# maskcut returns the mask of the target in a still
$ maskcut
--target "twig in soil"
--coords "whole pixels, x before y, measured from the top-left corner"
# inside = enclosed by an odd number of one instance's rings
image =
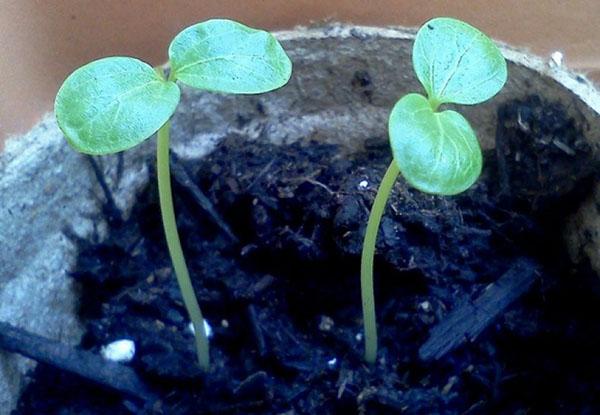
[[[244,189],[246,193],[247,192],[263,177],[272,166],[276,160],[277,159],[272,159],[259,173],[251,183]]]
[[[209,406],[206,411],[202,410],[198,413],[204,414],[208,414],[212,415],[219,414],[227,414],[231,413],[235,414],[256,412],[257,409],[259,409],[265,405],[265,400],[258,400],[226,405],[213,405]]]
[[[328,193],[334,197],[337,193],[323,183],[319,181],[314,178],[321,172],[317,171],[310,176],[293,178],[291,179],[284,179],[283,182],[294,183],[308,183],[314,186],[319,187],[323,189]]]
[[[228,224],[224,220],[216,211],[213,204],[208,198],[194,182],[185,168],[179,161],[175,155],[171,155],[172,162],[171,166],[171,170],[173,177],[178,184],[188,191],[188,192],[196,203],[209,215],[212,220],[229,238],[233,242],[238,244],[239,240],[232,231]]]
[[[272,275],[267,274],[262,276],[260,280],[253,284],[248,291],[248,297],[253,298],[260,294],[268,288],[274,283],[275,279]]]
[[[105,198],[104,212],[106,216],[111,223],[118,223],[122,222],[122,216],[121,212],[117,206],[114,199],[113,195],[109,188],[101,168],[94,157],[90,155],[87,155],[86,158],[91,166],[94,173],[95,177],[99,184],[104,194]]]
[[[259,398],[266,398],[270,393],[268,384],[269,382],[269,377],[265,371],[257,371],[244,379],[233,391],[234,396],[239,400],[250,399],[256,400]]]
[[[429,339],[419,348],[419,356],[423,361],[437,360],[467,342],[473,342],[478,336],[485,329],[509,307],[513,302],[526,293],[533,283],[539,276],[539,266],[532,260],[525,258],[518,258],[505,274],[492,284],[476,299],[450,312],[447,317],[431,329]]]
[[[10,352],[16,353],[77,375],[131,397],[137,398],[148,404],[154,402],[157,398],[140,379],[132,369],[117,363],[106,361],[101,357],[91,352],[77,349],[64,344],[26,331],[4,322],[0,322],[0,348]]]
[[[383,406],[387,409],[399,413],[405,412],[408,407],[407,402],[399,398],[398,394],[394,394],[387,390],[380,389],[375,392],[375,397],[379,404]]]
[[[266,344],[263,332],[257,317],[256,308],[251,304],[247,306],[247,312],[250,323],[254,337],[256,342],[258,353],[261,358],[266,356],[267,352]]]
[[[301,179],[305,182],[307,182],[316,186],[318,186],[322,188],[327,191],[330,195],[335,195],[336,193],[328,187],[328,186],[317,180],[308,177]]]

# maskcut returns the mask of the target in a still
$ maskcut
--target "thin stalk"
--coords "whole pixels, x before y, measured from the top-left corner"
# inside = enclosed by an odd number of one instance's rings
[[[198,361],[201,368],[206,372],[209,368],[209,345],[204,326],[204,321],[190,278],[177,229],[172,196],[169,161],[170,122],[166,122],[159,130],[157,136],[157,170],[161,215],[165,234],[172,263],[184,302],[194,328]]]
[[[361,293],[363,313],[363,319],[365,339],[365,360],[369,363],[375,363],[377,354],[377,334],[375,304],[373,282],[373,265],[376,242],[381,219],[383,214],[390,194],[399,172],[396,162],[392,160],[381,182],[372,207],[368,221],[364,239],[361,260]]]

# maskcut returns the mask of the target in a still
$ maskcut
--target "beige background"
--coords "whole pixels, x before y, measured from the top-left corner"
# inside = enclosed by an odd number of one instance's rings
[[[212,17],[230,17],[251,25],[271,29],[291,28],[295,25],[334,20],[370,25],[419,25],[429,18],[443,15],[461,18],[475,25],[494,37],[517,46],[526,47],[539,55],[548,55],[556,49],[565,53],[565,64],[600,81],[600,0],[594,0],[351,0],[163,0],[0,0],[0,92],[0,147],[5,136],[26,131],[47,111],[51,109],[54,96],[63,79],[79,65],[106,55],[134,55],[155,65],[164,62],[169,40],[187,25]]]

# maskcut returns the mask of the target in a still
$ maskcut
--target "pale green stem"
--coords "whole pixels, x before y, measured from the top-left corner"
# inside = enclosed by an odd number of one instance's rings
[[[204,326],[204,321],[191,281],[182,248],[177,228],[173,204],[169,163],[169,138],[170,122],[166,122],[159,130],[157,136],[157,172],[161,213],[164,230],[172,263],[185,306],[188,312],[194,328],[198,361],[201,368],[206,372],[209,368],[209,345]]]
[[[373,282],[373,267],[374,255],[378,231],[381,219],[386,207],[387,201],[399,172],[396,162],[393,159],[382,180],[377,193],[370,213],[364,238],[361,260],[361,291],[365,340],[365,360],[369,363],[375,363],[377,354],[377,334],[375,304]]]

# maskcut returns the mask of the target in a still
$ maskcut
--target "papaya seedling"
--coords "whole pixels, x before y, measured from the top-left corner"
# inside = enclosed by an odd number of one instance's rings
[[[176,82],[206,91],[237,94],[256,94],[271,91],[285,85],[291,76],[292,64],[282,47],[272,34],[230,20],[214,19],[190,26],[175,36],[168,49],[170,71],[167,78],[162,68],[154,68],[137,58],[121,56],[103,58],[84,65],[69,75],[57,93],[55,104],[56,119],[69,144],[78,151],[92,155],[106,155],[126,150],[139,144],[157,132],[157,174],[162,222],[171,260],[187,311],[193,324],[199,365],[204,370],[209,369],[209,346],[204,327],[204,320],[192,285],[177,229],[172,196],[169,163],[170,120],[180,100],[180,88]]]
[[[373,261],[379,225],[395,181],[400,173],[411,186],[428,194],[449,196],[458,194],[468,189],[479,177],[482,167],[482,153],[474,130],[461,114],[452,110],[439,110],[442,104],[458,104],[473,105],[488,100],[500,91],[507,79],[507,64],[500,51],[493,41],[480,31],[467,23],[451,18],[435,18],[424,24],[417,33],[413,47],[413,66],[418,79],[425,89],[427,96],[416,93],[410,93],[401,98],[394,106],[389,117],[388,128],[393,158],[381,182],[370,213],[364,238],[361,260],[361,291],[365,340],[365,361],[375,363],[377,353],[377,335],[373,280]]]

